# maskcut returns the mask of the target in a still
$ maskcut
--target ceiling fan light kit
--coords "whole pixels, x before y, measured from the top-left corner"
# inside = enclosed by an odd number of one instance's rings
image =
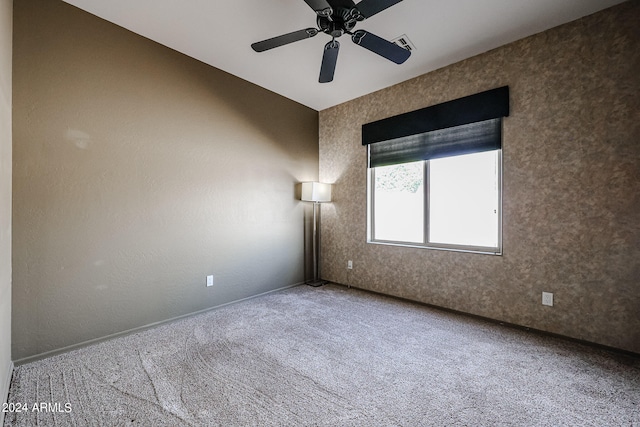
[[[365,30],[360,29],[352,32],[358,22],[366,19],[398,3],[403,0],[363,0],[356,5],[352,0],[305,0],[306,4],[317,13],[317,28],[309,28],[292,32],[251,44],[254,51],[261,52],[313,37],[321,31],[333,38],[325,45],[322,60],[319,79],[320,83],[332,82],[334,76],[340,44],[336,39],[348,33],[354,43],[397,64],[403,64],[411,55],[410,51]]]

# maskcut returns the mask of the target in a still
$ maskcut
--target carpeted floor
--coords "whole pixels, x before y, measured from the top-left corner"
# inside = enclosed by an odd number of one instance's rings
[[[120,426],[129,425],[162,426],[620,426],[640,426],[640,360],[594,348],[343,287],[331,285],[319,288],[301,286],[221,308],[210,312],[15,368],[8,402],[26,404],[27,411],[6,413],[5,426]]]

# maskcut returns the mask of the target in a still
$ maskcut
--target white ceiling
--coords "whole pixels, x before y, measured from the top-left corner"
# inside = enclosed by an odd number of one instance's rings
[[[405,33],[417,48],[403,65],[397,65],[352,43],[348,35],[340,37],[341,47],[333,83],[319,84],[318,79],[324,44],[330,39],[325,34],[260,53],[254,52],[250,47],[251,43],[300,29],[316,26],[316,14],[303,0],[63,0],[68,3],[171,48],[317,110],[324,109],[409,79],[508,43],[576,19],[622,2],[617,0],[405,0],[357,25],[355,29],[363,29],[390,40]]]

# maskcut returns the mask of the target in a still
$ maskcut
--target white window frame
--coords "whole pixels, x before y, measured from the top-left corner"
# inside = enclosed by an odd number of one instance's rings
[[[424,185],[424,208],[423,212],[424,230],[423,242],[419,243],[374,239],[374,228],[375,220],[374,204],[375,193],[374,189],[375,185],[375,168],[367,168],[367,243],[376,244],[440,250],[495,255],[502,255],[503,245],[502,225],[503,223],[503,160],[502,149],[498,149],[498,155],[498,230],[497,247],[486,247],[466,245],[448,244],[435,243],[429,242],[429,209],[430,205],[429,194],[429,160],[425,160],[423,181]],[[366,153],[369,157],[369,146]]]

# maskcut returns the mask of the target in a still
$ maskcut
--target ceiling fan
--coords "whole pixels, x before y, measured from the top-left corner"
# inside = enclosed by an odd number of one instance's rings
[[[374,34],[361,29],[352,31],[357,23],[378,13],[398,3],[403,0],[362,0],[357,5],[351,0],[304,0],[317,14],[317,28],[307,28],[257,42],[251,45],[254,51],[261,52],[291,43],[313,37],[321,32],[333,37],[325,46],[320,70],[319,83],[326,83],[333,80],[340,45],[336,38],[348,33],[354,43],[379,55],[397,64],[401,64],[409,58],[411,52]]]

